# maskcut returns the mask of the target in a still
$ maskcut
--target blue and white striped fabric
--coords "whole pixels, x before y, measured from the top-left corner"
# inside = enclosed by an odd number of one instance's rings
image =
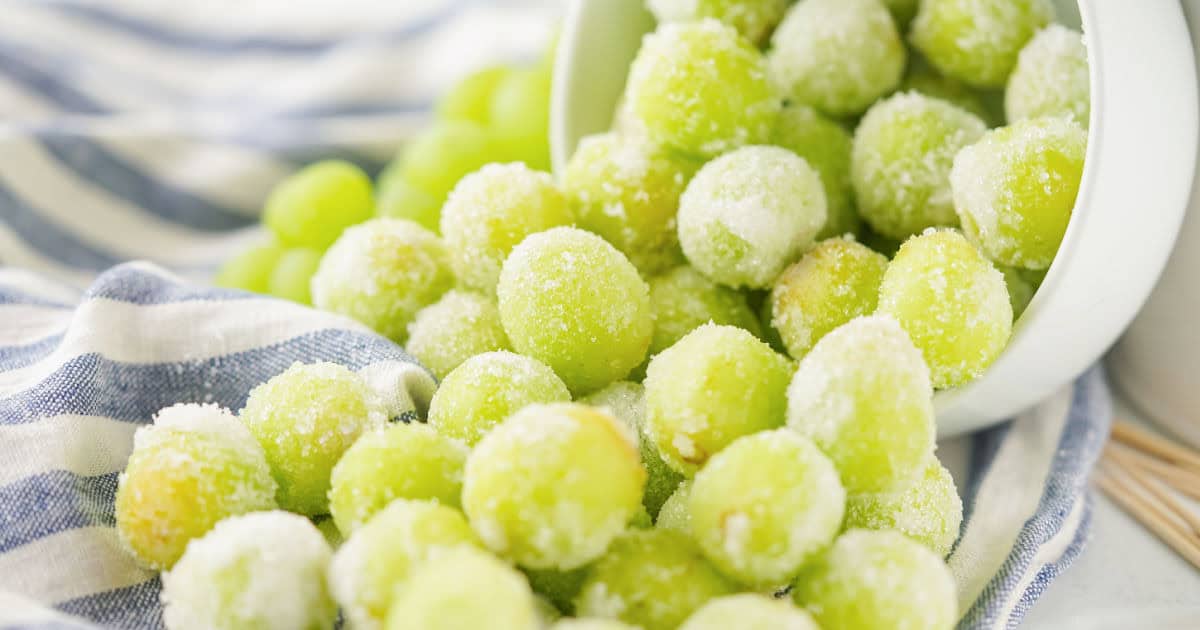
[[[272,183],[308,160],[339,155],[376,171],[423,119],[433,96],[473,67],[498,59],[533,58],[552,27],[555,0],[358,2],[322,3],[261,2],[145,3],[9,2],[0,25],[0,265],[0,401],[0,628],[160,628],[159,582],[122,553],[113,530],[112,499],[135,429],[168,403],[215,402],[237,410],[252,387],[295,361],[335,360],[397,385],[396,414],[421,408],[434,384],[399,348],[346,319],[266,298],[200,287],[218,263],[259,236],[254,223],[259,204]],[[1090,510],[1086,480],[1108,430],[1110,398],[1098,369],[1011,423],[942,445],[940,452],[958,479],[968,511],[961,538],[949,561],[959,586],[963,629],[1015,626],[1044,589],[1078,554],[1087,538]]]

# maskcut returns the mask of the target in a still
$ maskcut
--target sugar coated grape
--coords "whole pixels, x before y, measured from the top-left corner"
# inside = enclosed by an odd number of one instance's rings
[[[906,60],[906,52],[894,22],[886,7],[878,0],[806,0],[793,5],[772,37],[773,47],[769,56],[769,68],[772,79],[783,93],[795,101],[813,106],[830,116],[848,116],[861,113],[877,99],[893,90],[901,80]]]
[[[383,218],[372,220],[347,230],[325,255],[312,281],[312,299],[318,308],[350,316],[395,341],[402,342],[407,338],[407,327],[418,311],[440,298],[454,284],[446,248],[437,236],[411,221]]]
[[[844,512],[846,495],[833,463],[808,439],[785,428],[740,438],[714,456],[695,476],[690,493],[691,531],[706,555],[725,573],[745,584],[766,588],[786,582],[816,553],[831,542],[839,530]]]
[[[611,619],[597,618],[581,618],[573,619],[563,619],[552,625],[549,630],[637,630],[636,628],[619,621]]]
[[[328,543],[312,523],[300,516],[280,511],[269,511],[231,517],[219,523],[206,535],[191,542],[181,560],[162,576],[165,625],[173,630],[241,630],[248,628],[267,630],[314,630],[333,629],[338,610],[328,591],[325,576],[331,554]]]
[[[852,158],[851,175],[861,216],[878,232],[896,239],[903,239],[928,227],[958,224],[949,178],[955,156],[960,149],[979,140],[987,130],[986,124],[976,116],[947,102],[910,91],[879,102],[869,110],[855,132]]]
[[[711,158],[743,145],[761,143],[767,139],[780,106],[768,83],[765,59],[759,51],[732,28],[712,19],[697,22],[661,25],[656,32],[646,37],[630,71],[627,94],[632,113],[643,126],[652,141],[694,155]]]
[[[450,290],[437,302],[421,310],[410,325],[406,349],[439,378],[445,378],[452,370],[471,357],[488,352],[509,349],[509,343],[501,322],[498,307],[494,299],[480,294],[467,291]]]
[[[460,630],[470,628],[487,628],[491,630],[538,630],[542,626],[533,594],[523,576],[514,569],[484,552],[466,547],[460,547],[440,553],[422,565],[412,578],[398,586],[386,623],[386,630]]]
[[[317,250],[302,248],[295,248],[285,252],[279,259],[269,278],[267,290],[272,295],[288,299],[301,304],[311,304],[310,282],[320,263],[323,254]]]
[[[417,567],[441,551],[460,546],[480,546],[478,541],[463,515],[454,508],[433,502],[397,499],[375,515],[353,534],[334,556],[329,573],[329,583],[334,596],[351,626],[359,630],[376,630],[382,627],[395,587],[407,580]]]
[[[1002,88],[1016,63],[1020,50],[1038,30],[1054,19],[1054,8],[1051,0],[922,0],[909,35],[911,42],[942,73],[978,87]]]
[[[958,619],[955,586],[949,570],[934,552],[896,532],[884,531],[851,530],[842,535],[826,553],[797,579],[793,592],[794,599],[809,611],[823,630],[839,630],[919,628],[931,630],[950,630]]]
[[[676,489],[663,504],[660,510],[655,524],[657,528],[673,530],[691,536],[690,492],[692,481],[685,480],[678,485]]]
[[[467,461],[462,503],[474,529],[489,548],[530,568],[573,569],[596,559],[625,527],[639,507],[646,475],[640,464],[637,447],[629,430],[608,414],[584,405],[560,404],[527,406],[497,427],[478,443]]]
[[[502,351],[482,354],[471,358],[455,369],[446,377],[430,403],[429,424],[441,433],[471,445],[475,444],[497,425],[509,416],[527,405],[538,403],[568,402],[572,399],[565,385],[548,366],[534,359]]]
[[[963,514],[963,507],[951,475],[936,458],[930,458],[921,476],[904,488],[888,492],[851,495],[847,501],[845,528],[852,528],[896,530],[925,545],[942,557],[948,554],[958,536]]]
[[[850,174],[852,143],[851,135],[839,124],[823,116],[811,107],[793,102],[783,109],[774,128],[772,143],[794,152],[819,172],[824,187],[828,219],[816,238],[821,239],[859,231],[860,219],[855,209]]]
[[[899,89],[902,92],[917,92],[933,98],[941,99],[973,114],[991,125],[998,121],[998,108],[992,106],[992,101],[985,102],[982,94],[961,82],[941,74],[919,55],[910,55],[909,67]]]
[[[876,315],[855,319],[823,337],[802,361],[788,389],[788,427],[810,438],[832,459],[849,493],[885,491],[908,483],[917,476],[934,448],[935,429],[928,367],[904,330],[892,317]]]
[[[590,569],[575,604],[578,615],[594,617],[614,618],[646,630],[673,630],[706,601],[735,591],[735,586],[710,565],[693,541],[674,531],[658,529],[627,532],[613,543],[607,554]]]
[[[442,211],[441,229],[450,253],[451,264],[461,284],[489,294],[494,292],[503,262],[515,246],[531,234],[570,223],[572,219],[567,198],[555,185],[549,174],[532,170],[520,163],[491,164],[463,179],[451,194]]]
[[[656,516],[664,503],[684,478],[668,466],[647,434],[644,387],[636,383],[621,381],[612,384],[580,401],[585,404],[603,408],[627,425],[638,438],[642,464],[648,473],[642,502],[649,518]]]
[[[1050,25],[1035,35],[1021,51],[1015,68],[1008,80],[1005,96],[1005,109],[1009,122],[1041,117],[1057,117],[1068,116],[1084,128],[1088,126],[1090,113],[1089,72],[1086,49],[1081,33],[1059,25]]]
[[[279,260],[284,254],[286,250],[276,242],[272,241],[243,251],[223,264],[214,279],[214,284],[220,287],[241,289],[258,293],[267,293],[271,276]]]
[[[981,141],[963,150],[955,160],[951,178],[955,203],[966,235],[992,259],[1010,266],[1039,270],[1048,268],[1056,253],[1071,217],[1083,171],[1087,140],[1086,131],[1067,118],[1040,118],[1022,121],[988,133]]]
[[[331,479],[330,510],[341,531],[348,535],[396,498],[429,499],[448,505],[458,506],[463,470],[468,450],[464,445],[441,434],[425,424],[399,423],[364,434],[346,452],[333,469]]]
[[[440,118],[452,120],[466,120],[485,125],[489,122],[492,100],[499,84],[511,74],[512,70],[503,66],[491,66],[479,70],[464,78],[442,96],[437,106],[437,114]]]
[[[559,610],[566,615],[574,614],[574,605],[573,600],[578,593],[587,575],[588,566],[571,570],[561,571],[551,569],[539,570],[524,569],[524,571],[534,591],[551,602]]]
[[[377,216],[390,218],[410,220],[433,232],[439,232],[439,226],[442,203],[438,198],[398,178],[381,185],[378,202]]]
[[[575,228],[560,227],[530,236],[515,248],[503,266],[497,291],[502,322],[514,349],[550,365],[574,394],[586,394],[625,376],[644,359],[653,333],[653,320],[647,286],[628,259],[598,236]]]
[[[701,272],[720,283],[738,287],[764,288],[815,239],[826,223],[827,213],[823,185],[819,175],[806,161],[790,151],[779,147],[753,146],[737,150],[707,163],[690,182],[681,199],[678,220],[679,236],[686,258]]]
[[[495,135],[496,149],[508,160],[517,160],[523,162],[533,169],[548,170],[550,165],[548,135],[551,75],[547,68],[530,69],[513,71],[499,81],[492,95],[489,111],[489,127]]]
[[[134,435],[134,445],[126,469],[119,477],[114,509],[117,531],[122,542],[141,564],[157,569],[169,568],[179,559],[189,541],[204,534],[219,521],[230,516],[275,507],[276,485],[262,449],[254,438],[230,412],[214,405],[179,404],[162,410],[155,416],[154,424],[139,428]]]
[[[881,285],[879,308],[896,319],[909,335],[929,367],[933,386],[940,389],[961,385],[979,376],[999,355],[1011,335],[1013,316],[1004,276],[956,230],[931,230],[906,242],[888,267]]]
[[[489,162],[494,154],[494,143],[487,130],[479,124],[463,120],[445,120],[436,123],[418,135],[405,146],[399,159],[397,175],[410,184],[422,190],[440,202],[444,199],[462,177],[477,170]]]
[[[819,630],[816,624],[808,613],[786,601],[752,593],[743,593],[714,599],[698,609],[678,630],[727,630],[731,628],[742,630]]]
[[[693,22],[706,18],[714,18],[735,28],[744,38],[757,43],[763,41],[782,19],[789,4],[788,0],[648,0],[647,5],[659,22]]]
[[[856,317],[872,313],[877,308],[878,292],[888,262],[885,257],[849,238],[833,238],[822,242],[783,272],[776,282],[770,296],[771,322],[791,356],[798,359],[803,357],[819,339],[832,330]]]
[[[691,477],[713,455],[741,436],[780,426],[784,422],[786,388],[791,368],[787,360],[748,332],[737,327],[706,324],[691,332],[674,345],[654,357],[649,366],[645,383],[648,433],[666,462],[677,471]]]
[[[296,364],[252,390],[240,415],[242,420],[261,445],[279,488],[277,497],[281,508],[309,515],[327,514],[331,470],[343,454],[362,433],[382,426],[386,421],[381,402],[358,375],[342,366],[330,363]]]
[[[347,227],[369,219],[374,213],[375,207],[370,179],[361,169],[347,162],[331,160],[309,165],[277,185],[268,198],[263,215],[263,222],[285,245],[324,249],[334,242]]]
[[[580,227],[599,234],[625,254],[643,274],[657,273],[682,261],[676,230],[676,215],[680,196],[696,167],[691,161],[652,146],[644,140],[607,133],[584,138],[568,164],[563,176],[564,188],[572,200]]]
[[[757,336],[761,335],[761,327],[755,314],[750,308],[744,295],[735,290],[717,284],[689,266],[681,266],[649,280],[650,298],[655,317],[655,327],[650,349],[652,355],[661,352],[698,327],[709,322],[740,327],[749,331]]]

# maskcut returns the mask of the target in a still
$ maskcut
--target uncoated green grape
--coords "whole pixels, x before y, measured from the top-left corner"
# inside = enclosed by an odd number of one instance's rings
[[[997,269],[1003,274],[1008,291],[1015,321],[1018,319],[1031,302],[1045,276],[1045,271],[1024,270],[996,264]]]
[[[1016,64],[1019,52],[1035,32],[1053,20],[1054,8],[1051,0],[922,0],[909,36],[912,43],[941,73],[977,87],[1001,89]]]
[[[883,256],[849,238],[833,238],[820,243],[780,275],[770,295],[771,322],[792,358],[800,359],[827,333],[856,317],[873,313],[877,307],[879,287],[889,261]]]
[[[856,210],[850,176],[852,142],[851,135],[839,124],[823,116],[811,107],[793,102],[783,109],[774,128],[772,143],[792,151],[802,158],[820,174],[826,196],[827,218],[825,225],[817,235],[817,240],[858,232],[861,222]]]
[[[754,593],[742,593],[722,597],[711,600],[690,616],[678,630],[727,630],[734,628],[741,630],[820,630],[806,611],[793,605],[789,602]]]
[[[761,336],[761,326],[756,315],[750,308],[744,295],[738,291],[716,284],[689,266],[684,265],[649,280],[650,298],[655,317],[655,327],[649,354],[654,355],[668,348],[688,333],[706,323],[712,323],[736,326],[749,331],[756,336]]]
[[[575,608],[581,616],[613,618],[647,630],[674,630],[694,611],[710,599],[735,592],[736,587],[709,564],[693,541],[681,534],[668,530],[631,530],[613,542],[607,554],[592,567],[575,601]]]
[[[372,220],[349,229],[325,254],[311,283],[313,303],[319,308],[352,317],[400,344],[407,339],[407,326],[421,309],[439,299],[453,284],[446,248],[437,236],[412,221],[382,218]]]
[[[766,288],[782,270],[810,245],[826,223],[827,213],[823,184],[817,172],[804,159],[781,147],[753,146],[738,149],[706,164],[690,182],[681,199],[678,220],[679,237],[685,255],[694,267],[717,282],[735,287]]]
[[[645,380],[648,433],[666,462],[674,469],[690,477],[715,454],[741,436],[780,426],[784,421],[786,389],[791,367],[789,362],[747,331],[731,326],[706,324],[693,331],[651,360]]]
[[[428,499],[452,506],[458,506],[464,466],[468,450],[464,445],[441,434],[425,424],[398,423],[363,434],[347,451],[332,470],[329,498],[331,513],[342,534],[349,535],[395,499]]]
[[[306,305],[311,303],[310,282],[320,263],[323,254],[317,250],[302,248],[295,248],[287,251],[279,259],[270,276],[268,283],[268,292],[272,295]]]
[[[663,504],[660,510],[655,524],[657,528],[673,530],[691,537],[690,495],[692,482],[688,480],[683,480]]]
[[[956,230],[931,230],[906,242],[888,267],[880,289],[879,310],[895,318],[909,335],[929,366],[933,387],[941,389],[962,385],[981,375],[1002,352],[1011,334],[1013,318],[1011,305],[1003,275],[970,243]]]
[[[403,148],[400,157],[396,176],[427,193],[439,202],[444,199],[462,177],[477,170],[495,158],[495,143],[487,129],[478,124],[462,120],[444,120],[436,123],[418,135]]]
[[[398,176],[393,180],[381,182],[378,202],[377,217],[383,217],[410,220],[435,233],[440,231],[439,225],[442,205],[441,200],[426,192],[404,181]]]
[[[267,630],[332,630],[337,614],[337,607],[329,593],[325,577],[331,554],[328,543],[314,525],[303,517],[280,511],[269,511],[231,517],[219,523],[203,537],[191,542],[179,562],[162,576],[163,617],[167,627],[177,630],[242,630],[248,628]]]
[[[900,628],[918,628],[930,630],[950,630],[957,620],[955,584],[947,567],[934,552],[896,532],[884,531],[850,530],[839,537],[832,547],[797,579],[792,593],[795,601],[809,611],[823,630],[846,630]]]
[[[700,157],[711,158],[744,145],[762,143],[768,138],[781,103],[773,94],[767,79],[766,62],[761,53],[732,28],[711,18],[699,22],[661,25],[655,33],[645,38],[630,71],[626,95],[634,117],[641,123],[652,142]]]
[[[1059,25],[1053,24],[1038,32],[1021,51],[1015,68],[1008,80],[1005,96],[1005,109],[1009,123],[1032,118],[1069,116],[1082,127],[1088,127],[1090,114],[1089,71],[1086,48],[1081,33]]]
[[[371,181],[361,169],[347,162],[330,160],[311,164],[278,184],[269,195],[263,214],[263,223],[270,228],[285,246],[306,247],[322,250],[334,242],[347,227],[369,219],[375,212]]]
[[[846,494],[833,463],[810,440],[786,428],[740,438],[718,453],[696,475],[690,491],[691,532],[705,554],[723,573],[751,586],[767,588],[784,583],[794,576],[808,560],[832,541],[840,528],[845,508]]]
[[[574,569],[598,558],[625,527],[639,507],[646,475],[640,464],[637,448],[627,428],[608,414],[584,405],[560,404],[526,406],[478,442],[467,462],[462,502],[473,528],[490,549],[529,568]]]
[[[398,586],[387,619],[386,630],[461,630],[469,628],[487,628],[491,630],[537,630],[542,627],[534,597],[523,576],[514,569],[484,552],[467,547],[460,547],[440,553],[424,563],[412,578]]]
[[[570,223],[572,219],[568,201],[547,173],[535,171],[520,163],[491,164],[461,180],[442,209],[441,230],[450,253],[450,262],[461,284],[478,291],[493,295],[503,262],[515,246],[529,235]]]
[[[698,165],[664,150],[655,148],[643,139],[621,136],[611,132],[584,138],[569,162],[563,177],[563,186],[573,203],[580,227],[599,234],[624,253],[643,274],[657,273],[682,261],[676,229],[676,215],[681,194]]]
[[[1047,269],[1054,258],[1071,217],[1084,167],[1088,136],[1081,127],[1065,118],[1040,118],[1016,122],[1010,126],[991,131],[977,143],[963,150],[955,159],[950,177],[955,205],[967,236],[993,260],[1011,266],[1036,270]]]
[[[382,627],[396,586],[405,582],[420,565],[443,550],[463,546],[479,547],[479,543],[465,518],[458,510],[435,502],[396,499],[355,532],[337,551],[330,566],[329,583],[333,594],[351,627],[357,630],[377,630]]]
[[[505,66],[491,66],[479,70],[462,79],[439,99],[436,112],[439,118],[450,120],[465,120],[485,125],[489,123],[492,101],[498,87],[513,71]]]
[[[855,132],[851,166],[851,174],[860,214],[876,232],[901,240],[932,226],[955,226],[958,222],[952,197],[949,176],[956,155],[960,149],[979,140],[987,130],[986,124],[976,116],[945,101],[910,92],[891,97],[876,104],[868,111]]]
[[[764,40],[782,19],[788,7],[788,0],[647,0],[647,6],[660,23],[669,22],[692,22],[707,18],[714,18],[735,28],[744,37],[751,42],[760,43]]]
[[[915,16],[918,10],[919,0],[883,0],[883,3],[891,13],[899,31],[903,32]]]
[[[958,535],[963,515],[963,507],[950,472],[935,458],[931,456],[920,477],[905,488],[888,492],[851,495],[847,501],[845,528],[882,529],[898,531],[927,546],[941,557],[948,555]]]
[[[219,521],[230,516],[275,507],[276,485],[262,449],[254,438],[230,412],[214,405],[179,404],[163,409],[155,416],[153,425],[141,427],[135,432],[133,449],[126,468],[119,477],[114,509],[117,532],[122,543],[141,564],[156,569],[168,569],[179,559],[189,541],[206,533]]]
[[[916,477],[934,449],[935,428],[929,371],[916,347],[894,318],[877,315],[857,318],[824,336],[801,362],[788,389],[788,427],[810,438],[832,459],[839,472],[843,486],[851,493],[878,492],[902,486]]]
[[[405,348],[441,380],[468,358],[487,352],[505,350],[511,348],[501,322],[498,307],[494,299],[470,291],[450,290],[437,302],[421,310],[409,326],[409,338]]]
[[[251,391],[240,417],[262,447],[279,488],[277,498],[281,508],[308,515],[327,514],[331,471],[343,454],[362,433],[383,426],[386,421],[381,402],[358,375],[344,367],[331,363],[295,364]]]
[[[541,570],[523,569],[534,592],[549,600],[562,614],[574,615],[574,605],[573,600],[578,593],[587,575],[588,566],[566,571],[560,571],[551,569]]]
[[[772,37],[773,47],[768,57],[770,76],[779,90],[791,100],[810,105],[831,116],[852,116],[862,112],[879,98],[892,91],[900,82],[906,62],[906,51],[888,9],[878,0],[805,0],[793,5]]]
[[[429,408],[429,424],[439,432],[473,446],[497,425],[509,416],[527,405],[538,403],[568,402],[572,399],[565,385],[548,366],[534,359],[504,351],[480,354],[467,360],[448,375],[434,394]]]
[[[494,135],[497,149],[506,160],[515,160],[523,162],[531,168],[544,171],[550,168],[548,133],[549,119],[551,73],[545,68],[512,71],[498,83],[492,95],[489,113],[489,127]]]
[[[530,236],[514,249],[504,264],[497,289],[501,318],[511,343],[518,352],[542,361],[552,367],[574,395],[586,394],[624,377],[645,358],[653,331],[653,320],[647,286],[631,263],[618,251],[598,236],[575,228],[559,227]]]
[[[286,250],[273,240],[267,243],[250,248],[238,254],[224,263],[212,282],[218,287],[241,289],[258,293],[267,293],[271,275]]]

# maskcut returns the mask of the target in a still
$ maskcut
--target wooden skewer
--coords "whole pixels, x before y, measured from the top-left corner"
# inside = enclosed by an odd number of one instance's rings
[[[1111,443],[1105,448],[1105,454],[1128,467],[1139,467],[1153,473],[1160,479],[1180,492],[1194,499],[1200,500],[1200,474],[1164,461],[1155,458],[1143,452],[1115,445]]]
[[[1139,467],[1123,465],[1120,461],[1105,457],[1105,462],[1118,470],[1134,482],[1144,491],[1148,492],[1172,514],[1187,525],[1190,529],[1189,535],[1200,544],[1200,514],[1186,505],[1173,493],[1166,488],[1161,480]]]
[[[1200,570],[1200,544],[1181,531],[1181,524],[1164,515],[1161,508],[1130,488],[1106,469],[1095,477],[1095,481],[1100,488],[1128,513],[1195,567]]]
[[[1200,453],[1186,447],[1163,438],[1147,430],[1126,421],[1119,420],[1114,423],[1112,430],[1112,437],[1116,440],[1133,447],[1148,454],[1156,455],[1196,474],[1200,474]]]

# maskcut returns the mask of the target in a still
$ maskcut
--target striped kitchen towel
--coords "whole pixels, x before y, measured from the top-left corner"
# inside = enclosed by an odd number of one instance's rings
[[[346,319],[272,299],[202,286],[219,262],[260,236],[253,222],[271,184],[307,161],[336,155],[376,171],[426,117],[431,98],[470,69],[491,60],[534,58],[551,29],[556,0],[410,0],[395,2],[292,3],[273,0],[161,3],[8,0],[0,26],[0,438],[0,628],[160,628],[159,581],[125,557],[114,536],[112,499],[135,429],[161,407],[177,402],[214,402],[237,410],[252,387],[296,361],[332,360],[362,370],[395,393],[393,414],[421,413],[434,381],[399,348]],[[1090,509],[1086,480],[1108,431],[1109,398],[1102,374],[1095,369],[1036,408],[996,428],[943,444],[940,453],[954,472],[967,505],[963,533],[949,560],[958,584],[963,628],[1010,628],[1080,551],[1087,538]]]

